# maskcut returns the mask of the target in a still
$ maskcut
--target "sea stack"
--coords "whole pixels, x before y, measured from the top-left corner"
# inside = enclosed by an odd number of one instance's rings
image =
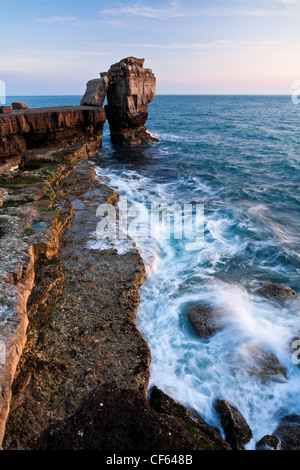
[[[156,90],[156,78],[150,69],[144,69],[144,59],[139,59],[132,57],[128,57],[111,66],[108,73],[102,73],[101,77],[109,76],[109,84],[107,96],[107,104],[105,107],[106,115],[110,126],[111,142],[124,146],[132,147],[150,143],[155,140],[151,136],[147,131],[145,124],[148,117],[148,104],[154,99]]]

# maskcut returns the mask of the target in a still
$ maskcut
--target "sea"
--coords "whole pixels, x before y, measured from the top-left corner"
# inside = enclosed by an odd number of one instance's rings
[[[262,297],[256,292],[266,282],[282,283],[292,288],[300,295],[300,105],[293,104],[290,96],[258,96],[158,95],[149,106],[148,131],[159,140],[150,145],[132,149],[123,149],[110,143],[108,124],[104,130],[103,147],[98,152],[97,173],[134,207],[141,208],[141,217],[147,217],[143,208],[182,206],[202,207],[202,216],[198,228],[203,236],[202,244],[192,249],[187,249],[187,240],[165,235],[164,229],[151,231],[151,238],[137,237],[135,241],[145,262],[147,273],[146,281],[140,289],[141,301],[137,314],[137,325],[149,344],[152,357],[149,390],[154,384],[179,402],[196,410],[210,424],[222,430],[214,405],[216,399],[226,399],[243,414],[253,433],[253,438],[246,449],[254,449],[257,441],[267,434],[272,434],[284,416],[293,414],[300,415],[300,369],[291,345],[300,334],[300,305],[298,300],[283,304]],[[201,339],[197,337],[187,317],[188,309],[199,304],[208,304],[222,311],[222,328],[209,338]],[[79,105],[81,96],[44,96],[40,97],[8,97],[7,101],[24,101],[32,107]],[[263,377],[258,373],[265,358],[257,351],[262,351],[276,358],[286,370],[286,376]]]

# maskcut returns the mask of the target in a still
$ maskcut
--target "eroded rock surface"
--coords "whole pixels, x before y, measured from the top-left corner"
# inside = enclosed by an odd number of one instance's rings
[[[107,74],[101,74],[103,77],[107,75],[109,79],[109,85],[107,97],[108,104],[105,108],[108,121],[110,126],[111,138],[112,142],[120,145],[129,146],[136,146],[150,143],[154,140],[146,130],[145,123],[148,117],[148,104],[154,99],[156,90],[156,78],[150,69],[144,69],[144,59],[137,59],[133,57],[129,57],[111,66]]]
[[[92,143],[86,143],[64,148],[57,148],[45,151],[39,150],[38,155],[43,161],[33,159],[33,153],[23,155],[23,169],[15,172],[5,172],[0,175],[1,195],[0,220],[0,255],[1,259],[0,272],[0,340],[5,347],[5,357],[0,366],[0,387],[1,391],[0,412],[0,446],[2,440],[11,400],[11,389],[17,367],[19,362],[27,339],[28,314],[28,300],[37,281],[37,265],[43,260],[51,264],[59,249],[62,235],[69,225],[73,214],[73,209],[67,200],[56,201],[55,181],[62,180],[70,173],[75,162],[81,159],[86,159],[94,153],[97,147]],[[49,281],[46,275],[44,282]]]
[[[150,401],[150,405],[156,412],[175,417],[179,422],[189,433],[196,446],[202,450],[231,450],[230,445],[224,441],[218,429],[216,429],[208,425],[195,410],[187,409],[183,406],[177,403],[170,397],[156,387],[153,387],[151,391]]]
[[[81,106],[85,105],[90,106],[95,106],[102,107],[107,93],[108,88],[109,80],[107,76],[101,77],[103,78],[90,80],[87,84],[86,91],[81,101]]]
[[[0,114],[0,164],[15,157],[21,157],[27,150],[75,143],[85,141],[97,141],[99,147],[101,146],[103,131],[103,127],[106,119],[104,108],[85,106],[72,106],[68,107],[44,108],[14,110],[9,114]]]

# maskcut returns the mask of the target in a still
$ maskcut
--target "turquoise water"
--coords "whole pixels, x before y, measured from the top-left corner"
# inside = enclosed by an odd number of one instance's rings
[[[138,149],[122,149],[110,143],[107,124],[104,131],[103,148],[98,151],[98,173],[110,180],[109,184],[140,208],[154,204],[195,203],[204,204],[204,246],[196,251],[187,251],[185,240],[163,239],[135,239],[147,266],[148,277],[141,289],[141,302],[137,317],[138,326],[150,345],[152,356],[150,387],[155,384],[180,402],[193,407],[211,424],[221,427],[213,406],[215,398],[223,398],[231,402],[243,413],[253,432],[254,438],[247,448],[254,448],[256,441],[266,434],[271,434],[283,416],[293,413],[300,414],[300,370],[292,361],[290,342],[300,331],[299,302],[284,306],[260,298],[255,292],[263,281],[279,282],[290,286],[300,294],[300,196],[299,185],[300,163],[300,106],[293,105],[290,96],[157,96],[149,108],[148,130],[161,141]],[[210,303],[223,310],[223,329],[207,340],[197,338],[187,320],[188,307],[201,302]],[[258,367],[256,360],[249,352],[256,347],[273,353],[287,370],[287,379],[263,382],[248,372],[249,367]],[[33,98],[29,105],[48,106],[80,103],[80,97]]]

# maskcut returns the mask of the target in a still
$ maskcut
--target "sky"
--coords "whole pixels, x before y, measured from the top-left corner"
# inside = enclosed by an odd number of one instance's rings
[[[0,0],[0,80],[5,82],[7,95],[83,95],[87,80],[99,77],[100,72],[107,71],[112,64],[128,56],[145,58],[145,67],[152,69],[157,78],[157,94],[291,94],[292,83],[300,79],[300,0],[139,0],[135,1],[109,0]]]

